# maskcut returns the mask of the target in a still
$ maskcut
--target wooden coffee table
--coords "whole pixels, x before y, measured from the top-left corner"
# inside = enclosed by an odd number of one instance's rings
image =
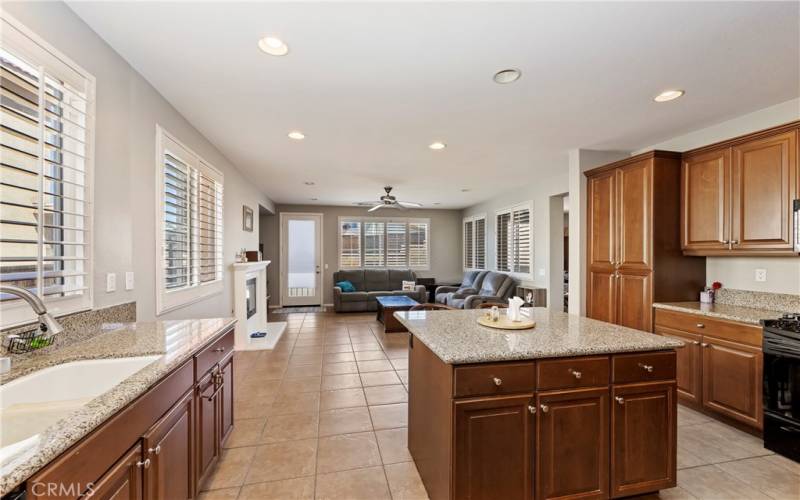
[[[390,333],[405,332],[408,330],[392,315],[396,311],[402,311],[409,310],[410,308],[419,304],[418,302],[406,296],[401,296],[382,296],[376,297],[377,305],[377,320],[383,323],[385,327],[385,332]]]

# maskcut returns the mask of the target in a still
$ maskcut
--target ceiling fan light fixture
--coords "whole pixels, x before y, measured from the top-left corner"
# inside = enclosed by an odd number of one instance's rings
[[[667,90],[659,94],[653,98],[654,101],[659,103],[664,102],[668,102],[676,99],[684,95],[686,91],[679,89],[675,89],[671,90]]]
[[[514,68],[510,68],[499,71],[493,75],[493,79],[495,83],[502,84],[507,84],[512,83],[518,80],[521,76],[521,70]]]
[[[262,38],[258,42],[258,47],[264,52],[270,55],[277,56],[283,56],[289,53],[288,45],[279,38],[272,36],[267,36]]]

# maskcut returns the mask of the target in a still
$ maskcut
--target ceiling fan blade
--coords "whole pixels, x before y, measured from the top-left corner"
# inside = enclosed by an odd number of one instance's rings
[[[383,202],[379,201],[364,201],[362,202],[358,202],[354,203],[354,205],[359,206],[370,206],[370,207]]]
[[[382,204],[378,204],[369,209],[367,212],[373,212],[385,206]]]
[[[396,202],[406,208],[421,208],[423,205],[419,203],[413,202],[401,201]]]
[[[408,208],[399,203],[392,206],[395,208],[401,211],[407,211],[408,209]]]

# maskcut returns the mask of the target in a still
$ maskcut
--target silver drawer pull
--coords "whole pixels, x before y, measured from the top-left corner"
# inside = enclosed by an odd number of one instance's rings
[[[654,368],[652,365],[648,365],[640,363],[637,365],[649,373],[653,372]]]
[[[148,453],[154,453],[159,456],[161,449],[160,445],[158,445],[154,448],[150,448],[148,449]]]
[[[502,384],[502,379],[497,377],[493,377],[493,381],[496,386],[501,386]]]
[[[582,375],[583,374],[579,371],[573,369],[569,369],[569,372],[577,379],[581,379]]]
[[[142,461],[140,461],[136,463],[136,466],[141,468],[148,469],[151,463],[151,461],[149,458]]]
[[[225,347],[223,347],[225,346],[214,349],[214,352],[223,352],[225,351]]]
[[[549,406],[542,404],[540,407],[543,413],[548,413],[549,411]]]
[[[533,405],[528,405],[528,410],[531,414],[535,414],[536,412],[536,407]]]
[[[615,397],[615,399],[618,404],[623,405],[625,402],[624,398],[620,396]]]

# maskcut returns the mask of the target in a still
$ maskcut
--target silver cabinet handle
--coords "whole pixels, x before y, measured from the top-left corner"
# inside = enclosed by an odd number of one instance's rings
[[[620,396],[618,396],[614,398],[616,400],[618,404],[623,405],[625,402],[624,398]]]
[[[148,469],[151,463],[151,461],[149,458],[142,461],[140,461],[136,463],[136,466],[141,468]]]
[[[738,245],[739,243],[739,241],[737,240],[731,240],[731,245]]]
[[[214,352],[223,352],[225,351],[225,347],[223,347],[225,346],[214,349]]]
[[[493,377],[493,381],[496,386],[501,386],[502,384],[502,379],[497,377]]]
[[[698,328],[705,328],[705,325],[702,323],[697,323],[696,326]]]
[[[577,379],[581,379],[582,375],[583,374],[579,371],[573,369],[569,369],[569,372]]]
[[[154,453],[159,456],[161,449],[160,445],[158,445],[154,448],[150,448],[148,449],[148,453]]]
[[[535,414],[536,412],[536,407],[533,405],[528,405],[528,410],[531,414]]]
[[[548,413],[549,411],[549,406],[542,404],[540,407],[543,413]]]
[[[637,365],[649,373],[653,372],[654,368],[652,365],[648,365],[640,363]]]

